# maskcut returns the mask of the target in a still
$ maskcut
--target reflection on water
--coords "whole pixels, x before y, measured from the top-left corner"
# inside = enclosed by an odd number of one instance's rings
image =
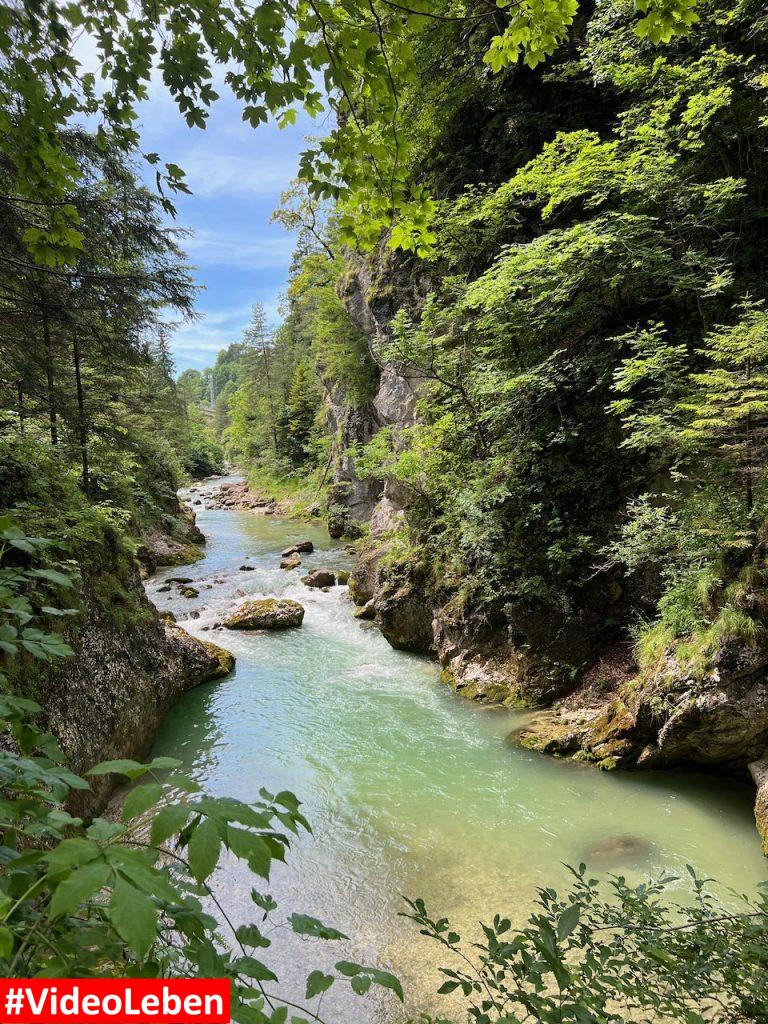
[[[440,683],[432,661],[392,650],[378,633],[353,619],[345,587],[325,593],[302,586],[299,573],[318,566],[348,566],[349,556],[319,528],[243,512],[203,511],[197,521],[210,539],[205,560],[183,572],[195,579],[200,597],[189,600],[157,587],[180,570],[168,570],[151,582],[148,590],[160,609],[170,608],[189,630],[225,644],[239,659],[234,676],[187,693],[166,718],[156,741],[156,753],[174,755],[210,793],[254,800],[260,787],[293,790],[301,799],[315,834],[300,839],[270,887],[279,904],[277,924],[293,911],[312,914],[352,936],[343,946],[308,942],[276,928],[270,961],[299,998],[307,972],[344,957],[388,965],[404,979],[416,1008],[432,1008],[440,953],[400,917],[400,894],[425,897],[428,907],[472,935],[478,920],[499,911],[520,923],[527,913],[537,884],[563,884],[568,876],[563,864],[587,860],[596,871],[619,870],[633,879],[668,868],[679,874],[687,863],[737,889],[750,890],[767,875],[753,826],[750,789],[733,781],[691,774],[609,774],[509,746],[507,736],[523,719],[522,713],[484,708],[459,699]],[[305,604],[306,616],[301,629],[271,634],[209,632],[238,594],[291,596]],[[346,1024],[398,1021],[390,1000],[343,998],[333,989],[324,998],[323,1017]],[[253,918],[248,872],[233,862],[220,871],[216,881],[228,910],[239,923]],[[278,569],[280,549],[307,536],[317,547],[298,573]],[[246,560],[256,571],[239,571]]]

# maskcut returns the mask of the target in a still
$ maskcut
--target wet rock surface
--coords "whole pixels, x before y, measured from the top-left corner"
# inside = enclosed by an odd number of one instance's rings
[[[321,588],[336,586],[336,575],[332,570],[320,569],[316,569],[301,578],[301,582],[306,586],[310,588]]]
[[[238,630],[276,630],[301,626],[306,611],[300,603],[289,599],[266,598],[246,601],[224,620],[224,626],[229,629]]]

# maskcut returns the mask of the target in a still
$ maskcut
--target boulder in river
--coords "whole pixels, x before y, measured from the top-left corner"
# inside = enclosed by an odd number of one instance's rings
[[[302,577],[302,583],[306,586],[312,588],[321,588],[334,586],[336,583],[336,574],[331,570],[321,569],[317,569]]]
[[[186,576],[174,576],[172,577],[167,577],[166,582],[170,584],[185,585],[193,583],[193,578]]]
[[[300,556],[297,554],[293,554],[280,560],[280,569],[291,570],[297,568],[302,564]]]
[[[653,850],[653,844],[641,837],[633,835],[617,835],[604,838],[590,845],[583,853],[580,859],[590,866],[597,867],[610,867],[617,864],[632,863],[645,859]]]
[[[223,622],[228,629],[251,630],[264,629],[273,630],[301,626],[305,612],[303,606],[298,602],[288,599],[265,598],[246,601],[241,605]]]
[[[199,640],[205,649],[218,663],[218,668],[213,668],[208,677],[208,682],[225,676],[231,673],[234,669],[236,660],[233,654],[224,648],[208,640]]]
[[[195,598],[199,596],[199,591],[195,588],[191,586],[185,586],[180,589],[180,595],[188,599]]]
[[[314,546],[312,542],[308,540],[297,543],[285,549],[281,553],[282,558],[286,558],[292,555],[304,553],[312,553],[314,550]]]
[[[350,575],[349,571],[345,570],[336,570],[336,580],[338,585],[347,585],[349,581]]]
[[[246,564],[244,564],[239,567],[239,571],[253,571],[255,570],[255,566],[250,565]]]

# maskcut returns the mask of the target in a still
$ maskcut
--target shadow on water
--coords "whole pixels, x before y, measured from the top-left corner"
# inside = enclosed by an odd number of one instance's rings
[[[157,587],[180,570],[163,572],[147,589],[160,608],[169,608],[192,631],[228,646],[239,659],[235,675],[185,694],[165,720],[156,740],[156,753],[172,754],[208,792],[255,800],[260,786],[297,792],[315,832],[296,841],[287,865],[280,865],[269,887],[279,903],[278,922],[294,911],[316,915],[352,937],[342,950],[298,939],[282,926],[274,931],[271,959],[281,979],[300,1000],[307,971],[331,966],[340,956],[389,966],[404,978],[416,1008],[431,1009],[439,954],[400,917],[402,894],[425,897],[428,906],[473,938],[479,921],[500,911],[522,924],[537,886],[567,884],[566,864],[587,860],[599,871],[619,870],[633,879],[668,870],[684,878],[686,863],[732,887],[749,891],[767,875],[753,826],[749,788],[735,781],[692,773],[610,774],[509,746],[507,736],[522,720],[520,713],[485,709],[456,698],[440,681],[432,661],[392,650],[379,634],[354,620],[345,588],[312,592],[300,583],[300,572],[317,566],[348,566],[349,556],[319,528],[243,513],[206,511],[197,520],[210,539],[205,559],[184,572],[200,583],[200,597],[190,600]],[[242,595],[274,595],[298,598],[307,608],[303,627],[276,635],[218,632],[212,627]],[[390,1001],[349,1000],[330,990],[323,1015],[343,1024],[399,1021]],[[253,882],[241,865],[228,862],[215,879],[228,911],[239,924],[253,919],[249,894]],[[299,572],[279,570],[279,549],[308,536],[316,545]]]

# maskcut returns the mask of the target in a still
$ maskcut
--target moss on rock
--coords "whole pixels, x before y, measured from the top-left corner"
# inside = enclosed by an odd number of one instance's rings
[[[240,630],[276,630],[300,626],[306,611],[301,604],[289,599],[266,598],[246,601],[235,610],[224,622],[226,628]]]

